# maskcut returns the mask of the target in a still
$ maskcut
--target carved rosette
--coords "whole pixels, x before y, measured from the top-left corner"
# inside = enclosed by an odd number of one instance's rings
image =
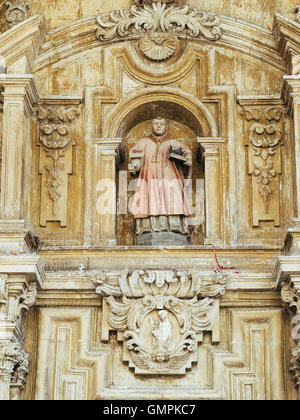
[[[282,112],[279,108],[272,107],[261,109],[247,109],[242,112],[245,118],[247,124],[248,138],[247,144],[248,148],[249,173],[252,177],[253,211],[253,225],[258,227],[259,221],[270,220],[274,220],[276,226],[280,224],[279,215],[279,176],[281,173],[281,157],[280,146],[282,139],[282,126],[281,128]]]
[[[58,107],[40,108],[37,114],[39,125],[39,143],[42,147],[43,151],[40,155],[40,174],[43,176],[42,187],[41,219],[40,220],[41,226],[46,226],[47,221],[60,221],[62,226],[66,226],[67,222],[67,191],[68,177],[72,172],[72,147],[75,143],[72,139],[72,124],[79,115],[79,109],[73,107],[67,108],[56,106]]]
[[[213,14],[195,9],[190,9],[188,5],[181,6],[184,2],[172,1],[145,1],[141,2],[136,2],[131,6],[129,10],[123,9],[99,15],[97,18],[97,22],[100,28],[96,31],[96,37],[99,41],[128,40],[142,39],[139,43],[139,48],[143,55],[149,59],[155,61],[162,61],[168,59],[179,51],[179,38],[187,39],[187,37],[203,39],[213,41],[220,39],[222,34],[219,17]]]
[[[193,362],[197,363],[197,345],[203,341],[203,332],[212,331],[214,343],[219,340],[219,307],[218,298],[225,293],[227,279],[222,276],[217,276],[209,281],[203,281],[197,271],[185,272],[178,272],[167,270],[150,270],[107,274],[103,273],[95,279],[96,292],[104,297],[102,336],[103,342],[108,340],[110,330],[117,331],[118,340],[123,342],[123,360],[133,368],[136,374],[184,374],[186,370],[191,368]]]

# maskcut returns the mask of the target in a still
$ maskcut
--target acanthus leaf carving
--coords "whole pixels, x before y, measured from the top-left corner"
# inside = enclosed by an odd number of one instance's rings
[[[170,5],[166,2],[144,2],[134,4],[127,10],[123,8],[118,11],[102,14],[97,17],[97,22],[100,27],[96,33],[96,38],[101,41],[111,41],[115,39],[142,39],[139,44],[140,51],[148,58],[155,61],[163,61],[174,55],[178,50],[179,45],[178,38],[183,38],[187,37],[196,38],[200,38],[213,41],[220,39],[222,34],[219,17],[214,14],[194,9],[191,10],[187,4],[181,7],[175,3]]]
[[[17,343],[0,343],[0,382],[2,378],[9,378],[10,382],[10,386],[16,387],[20,392],[24,387],[26,383],[26,378],[29,373],[29,356],[21,345]]]
[[[131,273],[127,270],[122,273],[101,273],[95,280],[97,293],[103,295],[109,311],[102,316],[107,320],[108,329],[117,331],[122,337],[125,352],[124,361],[128,361],[130,367],[134,367],[136,374],[183,374],[197,358],[196,353],[198,342],[202,341],[204,332],[219,328],[219,325],[211,325],[212,319],[218,319],[218,298],[224,294],[228,283],[226,278],[216,275],[213,279],[203,280],[199,272],[195,270],[190,272],[167,270],[138,270]],[[211,318],[212,310],[215,315]]]

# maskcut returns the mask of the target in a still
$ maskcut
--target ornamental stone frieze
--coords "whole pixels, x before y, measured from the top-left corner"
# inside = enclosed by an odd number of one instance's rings
[[[188,38],[215,41],[219,40],[222,35],[219,17],[214,14],[192,9],[182,1],[134,1],[130,8],[127,10],[123,8],[118,11],[102,14],[97,17],[97,22],[100,27],[96,33],[97,39],[102,42],[126,40],[139,40],[138,48],[145,57],[153,61],[164,61],[178,53],[180,46],[180,39],[184,39]]]
[[[110,331],[116,331],[118,341],[123,341],[123,362],[127,362],[136,374],[150,375],[157,374],[184,374],[186,370],[192,368],[192,363],[197,363],[197,344],[202,342],[204,332],[211,332],[213,343],[219,342],[219,299],[225,292],[227,284],[226,276],[219,274],[209,280],[202,279],[200,273],[195,271],[151,270],[145,271],[141,270],[130,272],[126,270],[121,273],[102,273],[94,280],[96,285],[96,293],[103,296],[102,341],[108,341]]]

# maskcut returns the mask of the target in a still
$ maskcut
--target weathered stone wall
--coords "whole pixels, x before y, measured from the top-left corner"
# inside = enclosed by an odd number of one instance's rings
[[[295,315],[299,315],[300,183],[299,117],[300,89],[299,74],[300,30],[292,1],[189,1],[189,6],[216,13],[214,25],[206,25],[206,16],[191,23],[185,19],[188,12],[175,12],[176,22],[181,22],[182,28],[159,27],[159,38],[138,26],[134,31],[133,16],[127,11],[128,24],[114,31],[115,20],[110,18],[111,1],[45,1],[29,0],[30,9],[18,9],[24,19],[16,26],[18,14],[7,18],[0,37],[1,68],[7,72],[0,75],[1,97],[0,296],[0,399],[190,399],[267,400],[299,398],[299,340],[295,334]],[[121,172],[127,169],[129,148],[141,137],[149,134],[152,118],[162,115],[169,120],[170,136],[181,139],[193,152],[193,202],[201,209],[188,246],[135,247],[134,222],[131,215],[120,212]],[[172,346],[157,351],[152,335],[161,309],[167,310],[172,332]],[[129,8],[131,1],[115,1],[112,9]],[[108,202],[113,212],[100,212]]]
[[[226,15],[236,19],[241,19],[272,30],[274,14],[277,13],[283,14],[289,18],[293,18],[293,10],[296,3],[292,0],[245,0],[241,1],[237,0],[209,0],[205,1],[199,0],[192,0],[188,3],[193,7],[220,14]],[[91,16],[104,12],[108,12],[112,10],[117,10],[123,7],[126,8],[131,4],[131,0],[117,0],[112,3],[106,0],[68,0],[68,3],[63,0],[46,1],[30,0],[29,2],[32,15],[39,13],[44,14],[49,25],[49,28],[53,29],[84,17]]]

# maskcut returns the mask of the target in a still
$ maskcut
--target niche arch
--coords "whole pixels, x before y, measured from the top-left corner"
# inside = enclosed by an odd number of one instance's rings
[[[218,132],[217,125],[213,117],[205,104],[193,96],[174,88],[158,89],[148,88],[129,96],[124,100],[119,103],[103,125],[103,134],[109,138],[122,138],[139,122],[154,118],[161,114],[168,119],[173,119],[184,124],[193,129],[198,137],[218,137]]]

